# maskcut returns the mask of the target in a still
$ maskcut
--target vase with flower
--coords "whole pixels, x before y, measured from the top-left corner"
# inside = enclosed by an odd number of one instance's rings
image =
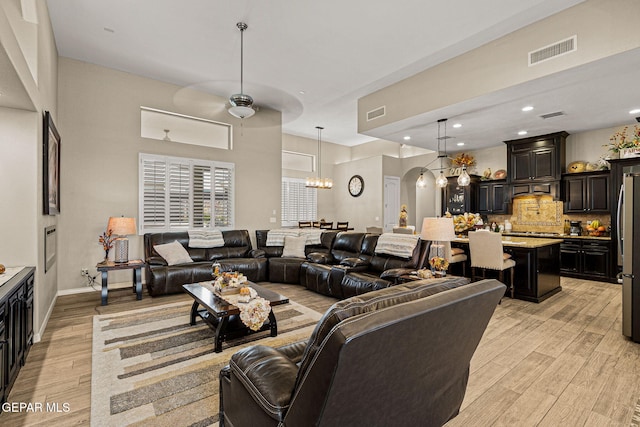
[[[627,132],[629,127],[625,126],[622,130],[614,133],[610,138],[610,143],[604,146],[614,157],[618,156],[621,158],[640,157],[640,127],[635,125],[631,136],[627,136]]]
[[[446,272],[449,266],[449,262],[445,258],[436,256],[430,259],[429,261],[433,274],[438,277],[446,277]]]
[[[103,262],[106,263],[108,262],[108,258],[110,249],[113,247],[113,243],[115,239],[115,237],[113,237],[113,233],[112,230],[108,229],[99,236],[99,243],[103,245],[103,249],[105,252],[105,258]]]

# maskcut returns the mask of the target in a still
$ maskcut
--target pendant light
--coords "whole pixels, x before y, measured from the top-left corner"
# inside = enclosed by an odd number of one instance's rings
[[[253,100],[251,96],[243,93],[243,33],[248,27],[246,23],[238,21],[237,26],[241,33],[241,58],[240,65],[241,63],[240,84],[241,88],[240,93],[231,95],[229,102],[232,106],[227,111],[234,117],[242,119],[251,117],[255,114],[255,110],[253,108]]]
[[[446,123],[448,119],[441,119],[437,121],[438,125],[438,131],[437,144],[438,156],[433,161],[422,168],[419,176],[416,182],[416,186],[419,188],[425,188],[427,184],[426,178],[424,176],[424,170],[434,161],[439,159],[440,161],[439,176],[436,178],[435,183],[437,187],[442,188],[446,187],[448,183],[447,177],[443,173],[444,168],[442,164],[442,159],[447,157],[446,148]],[[444,139],[444,154],[441,153],[440,148],[440,141]],[[441,128],[441,123],[444,123],[444,137],[442,137],[440,132]]]
[[[321,132],[324,128],[319,126],[315,126],[318,131],[318,152],[317,163],[318,177],[308,177],[306,180],[306,187],[322,189],[331,189],[333,185],[332,179],[328,178],[322,178],[321,169],[322,162],[321,159]]]
[[[469,175],[466,170],[466,165],[463,165],[461,174],[457,177],[457,182],[459,186],[466,186],[470,185],[471,179]]]

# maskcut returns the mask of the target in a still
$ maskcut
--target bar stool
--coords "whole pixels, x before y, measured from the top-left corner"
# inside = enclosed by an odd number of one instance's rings
[[[471,280],[475,282],[476,274],[476,267],[483,270],[482,278],[485,278],[487,269],[499,271],[499,281],[504,282],[504,270],[511,269],[509,288],[511,297],[514,298],[514,283],[515,261],[511,259],[509,254],[504,253],[501,233],[497,233],[488,231],[477,231],[468,233],[472,272]]]

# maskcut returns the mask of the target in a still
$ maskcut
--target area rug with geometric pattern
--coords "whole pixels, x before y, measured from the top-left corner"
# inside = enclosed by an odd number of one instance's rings
[[[270,337],[267,331],[224,343],[222,353],[214,353],[213,331],[199,319],[196,325],[189,325],[191,302],[181,302],[113,314],[94,316],[93,323],[91,410],[91,426],[150,426],[193,427],[218,425],[218,372],[228,363],[230,356],[241,348],[258,343],[275,347],[308,338],[322,314],[294,302],[273,308],[278,324],[278,337]]]

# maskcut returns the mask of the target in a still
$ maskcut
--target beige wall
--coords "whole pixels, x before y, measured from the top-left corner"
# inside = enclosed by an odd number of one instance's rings
[[[208,103],[175,103],[181,87],[66,58],[60,58],[59,106],[60,110],[59,129],[64,138],[61,181],[64,214],[60,218],[60,245],[66,249],[59,259],[59,290],[80,288],[85,282],[79,273],[83,267],[95,273],[95,265],[104,258],[104,252],[98,242],[98,235],[105,229],[109,217],[121,215],[138,217],[138,153],[147,153],[232,162],[236,168],[235,229],[249,229],[253,239],[255,229],[272,227],[268,219],[274,216],[273,211],[280,212],[281,164],[281,113],[264,108],[252,118],[243,122],[232,117],[224,110],[213,116],[205,111],[207,105],[220,105],[224,99],[208,95]],[[140,106],[150,107],[233,124],[233,150],[225,150],[140,138]],[[143,257],[142,236],[130,236],[130,259]],[[124,282],[130,279],[130,271],[110,273],[110,282]]]
[[[318,212],[317,219],[325,218],[328,221],[343,221],[339,218],[335,208],[337,204],[335,200],[336,194],[347,186],[342,181],[335,176],[335,165],[339,163],[347,162],[351,160],[351,149],[348,147],[323,141],[321,143],[322,177],[332,178],[334,182],[334,188],[330,190],[318,190]],[[282,134],[282,150],[308,154],[318,156],[318,140],[289,134]],[[286,169],[282,169],[282,176],[294,178],[305,178],[309,176],[316,176],[317,172],[310,173]],[[277,220],[279,225],[281,220],[281,213],[278,206],[278,211]]]
[[[0,220],[0,264],[36,266],[34,294],[34,339],[38,341],[55,302],[58,282],[57,274],[59,263],[44,274],[44,228],[58,223],[59,217],[42,215],[42,117],[45,110],[49,110],[57,123],[57,53],[45,1],[36,3],[37,24],[23,21],[19,1],[12,0],[0,3],[0,43],[12,62],[7,66],[12,67],[21,80],[24,90],[34,107],[31,111],[2,108],[0,112],[0,169],[0,188],[3,210]]]
[[[637,18],[640,12],[640,3],[636,0],[589,0],[558,13],[399,82],[359,99],[358,106],[358,132],[365,133],[370,130],[504,89],[633,49],[640,47],[640,31],[634,31],[637,27]],[[529,67],[526,59],[529,52],[575,35],[579,38],[579,49],[571,54]],[[367,122],[366,112],[386,105],[386,116]],[[453,78],[456,84],[450,84]]]

